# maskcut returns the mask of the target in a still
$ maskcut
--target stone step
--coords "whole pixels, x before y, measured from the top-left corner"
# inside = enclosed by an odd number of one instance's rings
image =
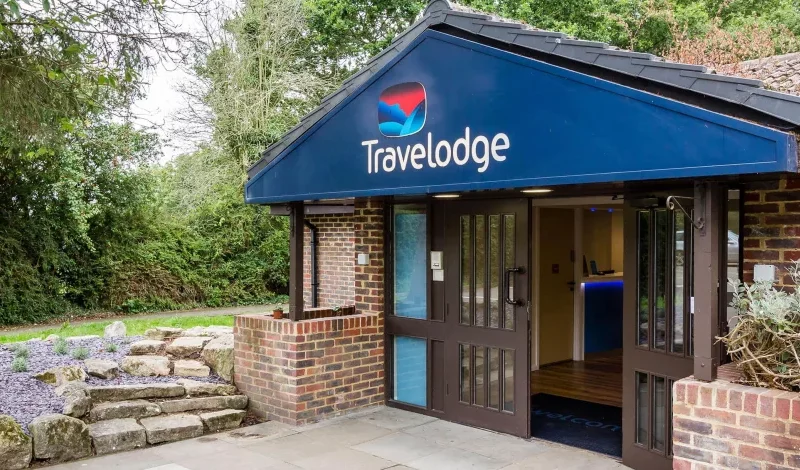
[[[125,356],[120,363],[120,368],[129,374],[135,376],[169,376],[171,371],[170,362],[166,357],[160,356]]]
[[[97,455],[102,455],[117,452],[126,451],[145,446],[147,442],[145,429],[134,420],[136,419],[129,418],[125,419],[113,419],[91,424],[89,426],[89,431]]]
[[[193,360],[178,360],[174,362],[173,375],[185,377],[208,377],[210,374],[210,368],[201,362]]]
[[[158,354],[164,350],[166,344],[165,341],[157,340],[141,340],[131,344],[129,350],[129,355],[153,355]]]
[[[174,340],[166,349],[167,353],[180,358],[185,358],[200,354],[204,346],[214,338],[208,337],[199,337],[183,336]]]
[[[218,396],[194,398],[190,398],[157,402],[163,413],[177,413],[189,411],[202,410],[235,409],[246,409],[248,402],[248,398],[243,395],[235,395],[231,396]]]
[[[225,410],[209,412],[200,414],[200,418],[208,431],[213,432],[236,428],[240,426],[242,421],[245,416],[246,412],[242,410],[227,409]]]
[[[88,392],[93,402],[120,401],[154,398],[170,398],[179,397],[185,395],[185,388],[179,384],[169,383],[171,384],[149,384],[127,385],[99,386],[88,387]]]
[[[235,395],[239,393],[239,392],[235,386],[227,384],[212,383],[204,382],[188,379],[181,379],[176,382],[184,387],[188,397],[211,396],[220,396]]]
[[[97,421],[128,418],[132,418],[137,419],[155,416],[161,414],[161,409],[159,405],[141,399],[135,400],[112,402],[105,402],[95,405],[90,412],[90,420]]]
[[[172,442],[202,436],[204,428],[202,420],[197,415],[183,414],[171,415],[141,419],[141,424],[145,429],[148,444],[155,444],[165,442]]]

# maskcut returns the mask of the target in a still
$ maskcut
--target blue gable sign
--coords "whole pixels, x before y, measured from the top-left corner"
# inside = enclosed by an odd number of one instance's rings
[[[267,203],[382,195],[405,195],[483,189],[521,188],[534,186],[797,171],[796,141],[794,136],[438,32],[429,30],[306,132],[246,184],[246,202]]]

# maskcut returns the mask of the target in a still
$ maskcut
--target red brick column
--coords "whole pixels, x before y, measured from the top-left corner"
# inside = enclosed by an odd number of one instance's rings
[[[260,416],[294,425],[312,422],[374,404],[382,403],[384,399],[383,336],[379,315],[360,315],[293,322],[287,319],[277,320],[265,315],[245,315],[236,317],[234,332],[234,379],[237,386],[250,400],[250,409]]]
[[[673,397],[673,435],[674,469],[688,470],[711,469],[774,469],[800,468],[800,393],[751,387],[718,380],[710,383],[702,382],[688,378],[676,382]]]
[[[795,287],[786,274],[786,270],[793,260],[800,259],[800,179],[789,179],[783,178],[769,181],[748,184],[744,189],[744,227],[743,234],[744,256],[744,282],[751,282],[753,278],[753,265],[758,264],[773,264],[779,269],[778,286]]]
[[[384,302],[384,218],[383,201],[379,199],[356,199],[355,203],[354,220],[355,298],[357,313],[374,313],[383,316]],[[369,265],[359,265],[357,261],[358,254],[367,254],[369,258]]]

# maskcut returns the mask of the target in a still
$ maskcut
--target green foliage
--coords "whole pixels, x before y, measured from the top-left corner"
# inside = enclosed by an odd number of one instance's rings
[[[133,336],[143,335],[146,330],[157,327],[176,327],[186,329],[197,326],[233,326],[235,318],[231,315],[219,316],[207,316],[197,315],[195,316],[182,316],[151,318],[132,318],[122,320],[126,327],[128,335]],[[71,326],[67,329],[61,329],[55,328],[32,332],[18,333],[9,332],[4,334],[0,333],[0,344],[14,343],[53,334],[58,334],[63,336],[59,341],[63,341],[66,347],[67,344],[63,337],[94,335],[103,336],[105,327],[112,323],[111,319],[101,321],[85,323]],[[279,296],[275,300],[284,303],[288,300],[286,296]],[[9,344],[10,348],[17,345]],[[264,311],[270,311],[266,307]]]
[[[83,360],[87,359],[90,355],[88,348],[80,346],[71,351],[71,357],[74,359],[79,360]]]
[[[11,370],[17,373],[24,372],[28,371],[28,361],[27,357],[18,357],[20,356],[14,358],[11,364]]]
[[[59,337],[55,342],[53,346],[53,353],[60,355],[66,355],[68,352],[68,344],[64,338]]]
[[[111,352],[109,353],[117,352],[119,348],[118,344],[111,342],[107,342],[109,343],[106,343],[104,348],[106,352]]]

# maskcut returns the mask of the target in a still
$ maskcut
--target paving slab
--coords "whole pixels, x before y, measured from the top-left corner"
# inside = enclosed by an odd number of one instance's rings
[[[614,459],[590,452],[537,440],[529,441],[510,436],[437,420],[420,422],[417,414],[375,406],[375,408],[305,426],[292,426],[276,422],[271,422],[158,446],[51,467],[47,470],[206,470],[227,468],[238,470],[359,469],[426,470],[471,469],[538,470],[618,470],[626,468]],[[146,421],[162,417],[142,419]]]
[[[442,451],[445,447],[420,437],[410,435],[403,433],[394,433],[352,447],[353,449],[368,453],[383,459],[399,463],[406,464],[421,458]]]

